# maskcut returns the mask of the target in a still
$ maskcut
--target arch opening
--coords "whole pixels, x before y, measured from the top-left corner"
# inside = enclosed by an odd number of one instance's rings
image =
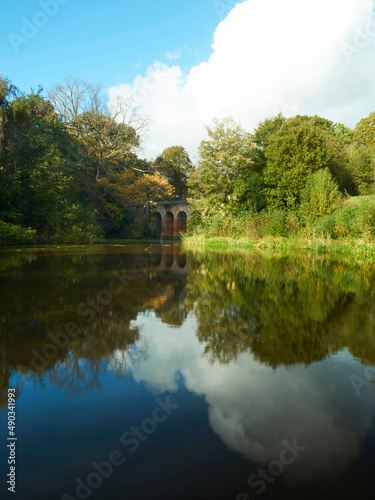
[[[173,236],[174,234],[174,216],[172,212],[167,212],[165,218],[165,235],[168,236]]]
[[[177,216],[176,225],[176,234],[178,237],[181,233],[182,232],[186,231],[187,227],[187,215],[185,211],[181,210],[178,214]]]
[[[161,222],[162,220],[161,214],[158,212],[154,212],[151,217],[151,233],[156,236],[160,237],[161,236],[162,224]]]

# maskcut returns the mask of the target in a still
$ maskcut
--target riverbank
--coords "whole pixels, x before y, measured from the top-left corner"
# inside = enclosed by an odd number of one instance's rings
[[[375,240],[350,240],[348,239],[336,240],[320,238],[296,238],[274,237],[269,236],[259,239],[224,237],[206,237],[202,235],[186,235],[183,239],[183,248],[187,250],[195,250],[199,249],[224,251],[228,250],[237,251],[256,251],[279,252],[293,253],[294,252],[304,252],[319,255],[326,255],[339,256],[352,259],[356,261],[368,261],[375,260]]]

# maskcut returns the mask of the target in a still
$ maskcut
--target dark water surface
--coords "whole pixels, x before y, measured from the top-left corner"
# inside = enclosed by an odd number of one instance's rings
[[[154,245],[130,245],[58,250],[0,253],[1,301],[0,330],[0,497],[26,500],[81,499],[129,500],[314,499],[375,499],[375,271],[369,268],[305,256],[293,257],[217,254],[182,254],[179,247]],[[7,419],[8,388],[16,388],[16,494],[8,492],[9,457]]]

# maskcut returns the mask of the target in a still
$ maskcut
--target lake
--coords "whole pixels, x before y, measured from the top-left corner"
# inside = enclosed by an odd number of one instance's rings
[[[374,499],[375,479],[375,267],[305,254],[295,256],[196,252],[183,253],[178,245],[131,244],[0,252],[1,293],[0,378],[0,471],[0,497],[27,500],[80,499],[105,500],[166,500],[331,499]],[[8,490],[15,478],[15,493]]]

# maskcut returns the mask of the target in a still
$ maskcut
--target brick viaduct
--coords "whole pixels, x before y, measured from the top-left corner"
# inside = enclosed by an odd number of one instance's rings
[[[191,208],[186,200],[175,200],[171,201],[157,202],[152,209],[150,223],[152,233],[158,236],[169,238],[178,238],[181,232],[186,230],[192,212]],[[145,217],[145,210],[139,206],[134,206],[128,208],[127,215],[127,219],[131,222],[138,224],[143,224]]]

